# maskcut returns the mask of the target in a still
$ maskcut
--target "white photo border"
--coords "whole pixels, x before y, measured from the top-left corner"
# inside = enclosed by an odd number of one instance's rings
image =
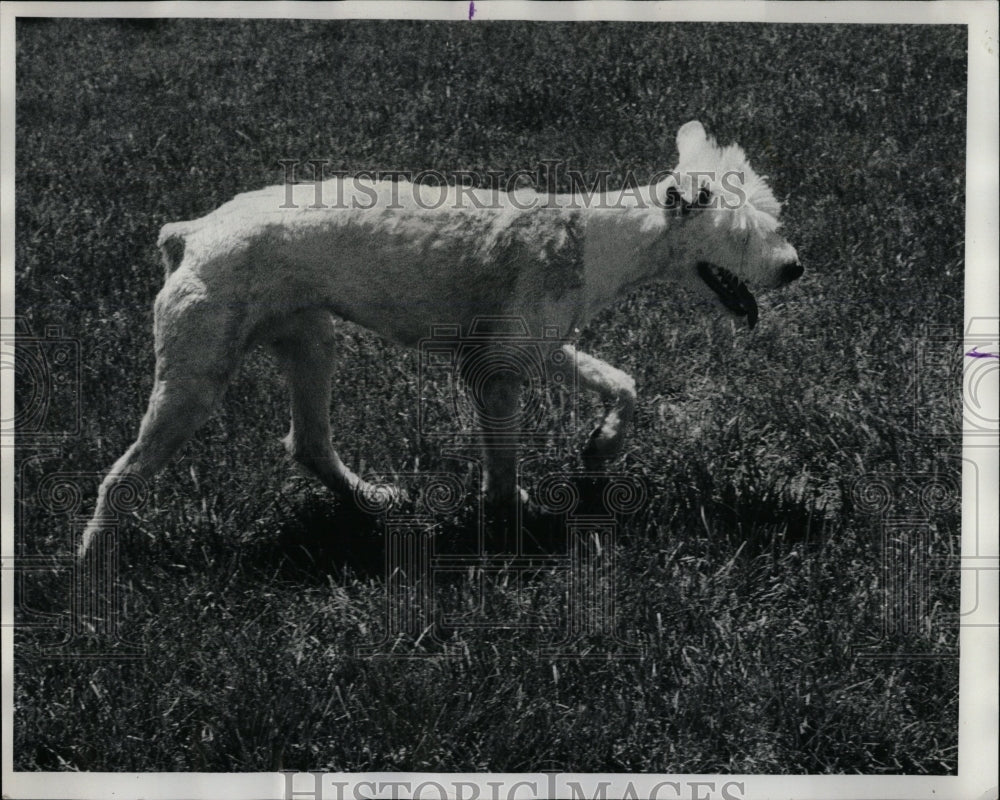
[[[585,21],[608,20],[664,22],[696,21],[789,23],[958,24],[968,26],[968,89],[965,323],[982,320],[995,338],[998,318],[998,228],[1000,128],[998,121],[998,42],[997,5],[985,2],[946,0],[935,2],[696,2],[507,2],[500,0],[455,1],[451,2],[195,2],[51,3],[5,2],[0,5],[0,297],[0,314],[7,336],[14,317],[14,177],[15,18],[19,16],[381,19],[494,20]],[[998,442],[967,437],[964,449],[963,530],[980,529],[979,542],[963,536],[963,558],[975,557],[988,566],[979,572],[962,571],[962,609],[984,597],[993,598],[981,625],[961,627],[959,762],[958,776],[835,776],[516,774],[444,774],[360,773],[323,775],[324,797],[370,797],[403,781],[427,785],[425,797],[441,796],[430,782],[436,781],[455,797],[474,785],[503,797],[569,796],[574,783],[590,798],[603,789],[607,797],[620,797],[630,784],[637,797],[645,797],[667,780],[682,785],[687,797],[700,786],[739,784],[740,798],[857,798],[996,798],[998,731],[997,506]],[[13,448],[2,448],[2,506],[2,772],[4,797],[23,798],[280,798],[288,797],[289,777],[280,773],[53,773],[13,771],[13,527]],[[13,370],[3,370],[0,395],[4,420],[13,417]],[[310,773],[296,774],[293,792],[297,797],[314,797]],[[997,406],[997,386],[994,380],[984,401]]]

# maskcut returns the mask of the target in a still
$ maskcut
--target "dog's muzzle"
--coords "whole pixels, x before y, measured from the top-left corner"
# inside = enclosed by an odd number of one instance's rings
[[[754,297],[745,284],[729,271],[707,262],[699,262],[696,267],[699,276],[716,294],[725,307],[731,312],[738,316],[746,316],[748,325],[751,329],[756,325],[758,318],[758,307]]]

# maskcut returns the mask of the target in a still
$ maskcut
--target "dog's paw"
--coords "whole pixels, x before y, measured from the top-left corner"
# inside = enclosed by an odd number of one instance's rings
[[[601,427],[597,427],[592,432],[588,438],[587,442],[581,452],[581,458],[588,469],[595,468],[609,457],[609,450],[607,438],[603,434]]]
[[[353,499],[358,508],[371,514],[380,514],[399,509],[412,501],[409,494],[405,489],[394,484],[386,482],[372,482],[360,480],[354,490]]]
[[[581,453],[581,457],[588,469],[598,468],[610,459],[617,457],[622,449],[624,437],[618,432],[610,432],[603,426],[598,426],[591,433]]]

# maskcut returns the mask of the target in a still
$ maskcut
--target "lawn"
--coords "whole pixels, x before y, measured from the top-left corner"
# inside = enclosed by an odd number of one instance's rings
[[[79,359],[18,437],[18,554],[28,566],[18,586],[14,765],[17,770],[160,771],[337,770],[955,774],[957,767],[960,375],[951,357],[962,330],[966,33],[960,26],[348,22],[20,20],[17,27],[16,278],[18,326],[47,354],[62,341]],[[102,474],[133,439],[152,384],[152,303],[163,277],[154,242],[161,224],[205,214],[237,193],[282,181],[282,159],[326,159],[330,170],[532,171],[547,158],[588,175],[649,177],[676,164],[675,131],[695,118],[724,143],[738,141],[785,205],[785,229],[807,271],[794,288],[760,296],[761,323],[752,331],[669,287],[646,287],[587,327],[579,346],[635,376],[640,397],[635,433],[614,469],[641,484],[647,502],[620,520],[603,565],[612,565],[615,641],[578,642],[570,654],[552,655],[566,614],[566,573],[541,558],[534,572],[466,567],[437,575],[428,593],[447,615],[465,613],[482,624],[439,626],[442,641],[398,642],[397,659],[362,654],[388,634],[383,523],[349,510],[291,468],[278,441],[287,427],[287,393],[266,353],[249,358],[216,416],[149,487],[145,501],[118,530],[120,635],[146,654],[136,659],[66,659],[81,642],[61,646],[71,591],[65,562]],[[418,407],[440,401],[422,394],[418,356],[345,324],[331,412],[340,454],[360,471],[455,474],[470,488],[470,473],[418,419]],[[581,468],[577,454],[597,407],[583,397],[572,435],[527,452],[526,480]],[[472,494],[435,522],[437,553],[458,553],[477,534]],[[540,553],[566,554],[561,527],[532,539]],[[18,374],[20,408],[34,409],[37,375]],[[552,399],[552,429],[574,419]]]

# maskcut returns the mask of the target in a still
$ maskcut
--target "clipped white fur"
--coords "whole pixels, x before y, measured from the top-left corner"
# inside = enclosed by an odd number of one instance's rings
[[[568,344],[592,316],[639,285],[660,280],[684,285],[710,298],[714,295],[697,276],[696,263],[706,261],[724,267],[751,286],[780,286],[783,267],[797,259],[794,249],[778,234],[780,208],[766,182],[751,170],[740,147],[719,148],[698,122],[690,122],[678,132],[679,164],[673,176],[633,193],[610,193],[586,203],[558,195],[553,203],[529,190],[508,194],[482,190],[334,179],[321,185],[320,199],[332,208],[315,208],[316,186],[275,186],[240,195],[203,218],[164,225],[159,239],[168,275],[155,303],[156,382],[136,441],[111,469],[100,488],[97,506],[80,545],[81,556],[110,514],[108,495],[123,474],[149,479],[209,416],[249,348],[262,343],[274,351],[292,389],[292,426],[286,441],[290,454],[334,490],[347,496],[366,487],[341,461],[331,443],[329,408],[336,339],[332,315],[351,320],[399,344],[414,346],[436,325],[458,325],[466,334],[477,317],[519,317],[534,337],[557,328],[568,368],[576,368],[581,386],[599,393],[608,410],[591,437],[587,458],[607,458],[619,451],[636,401],[634,381],[626,374]],[[516,496],[514,454],[492,445],[497,433],[484,418],[482,435],[486,458],[484,488],[491,502],[505,502]],[[701,185],[722,196],[738,182],[735,206],[684,212],[662,207],[672,185],[693,203]],[[488,387],[487,416],[505,416],[517,409],[518,389],[507,379]]]

